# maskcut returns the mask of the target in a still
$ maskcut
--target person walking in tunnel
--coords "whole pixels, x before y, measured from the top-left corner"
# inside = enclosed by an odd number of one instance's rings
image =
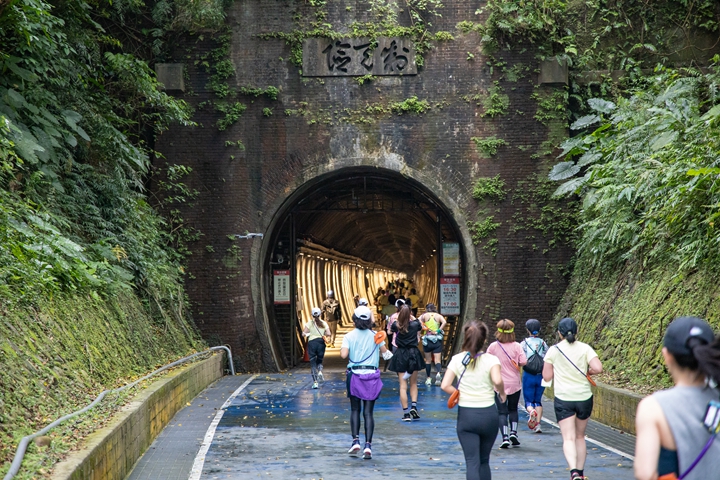
[[[410,290],[410,294],[407,296],[408,300],[412,303],[413,307],[411,309],[413,316],[417,317],[418,312],[418,308],[420,304],[420,298],[417,294],[415,289],[414,288]]]
[[[491,480],[491,470],[489,464],[490,455],[497,436],[498,422],[498,413],[495,398],[497,391],[502,402],[506,401],[500,361],[496,356],[482,351],[488,335],[488,328],[483,322],[471,321],[463,327],[463,344],[460,353],[453,356],[448,366],[441,385],[442,390],[451,395],[459,391],[456,431],[466,460],[466,480]],[[455,378],[459,378],[457,388],[452,385]]]
[[[418,348],[418,335],[422,328],[420,322],[412,317],[410,308],[403,303],[398,313],[397,321],[392,324],[391,331],[396,334],[396,339],[397,348],[389,364],[388,369],[398,374],[401,405],[403,409],[402,421],[410,421],[420,419],[417,406],[418,394],[417,380],[418,372],[425,367],[424,359]],[[411,403],[408,407],[408,380],[409,378]]]
[[[554,409],[563,440],[563,452],[569,467],[571,480],[584,480],[584,466],[587,455],[585,436],[586,427],[593,408],[593,401],[590,375],[602,374],[602,365],[595,351],[589,345],[576,340],[578,326],[573,318],[564,318],[559,322],[557,332],[560,342],[550,348],[546,354],[543,370],[544,381],[554,380]]]
[[[522,390],[525,403],[525,408],[529,415],[528,428],[536,433],[542,433],[541,425],[542,413],[543,409],[542,404],[542,398],[544,391],[542,384],[542,372],[544,364],[543,359],[548,349],[548,346],[545,341],[538,337],[541,327],[540,322],[536,319],[529,319],[525,325],[529,336],[521,344],[524,352],[527,358],[527,364],[523,367],[522,384]]]
[[[330,339],[330,346],[334,348],[336,338],[338,323],[341,318],[341,310],[339,302],[335,298],[334,291],[330,289],[327,293],[327,298],[323,301],[322,308],[325,322],[328,324],[331,332]]]
[[[716,337],[708,323],[698,317],[680,317],[671,322],[664,335],[662,353],[665,364],[675,387],[655,393],[639,402],[636,417],[636,443],[634,467],[636,480],[648,480],[678,478],[690,480],[717,478],[720,474],[720,441],[717,437],[720,432],[720,388],[720,336]]]
[[[499,425],[502,441],[500,448],[508,448],[511,444],[515,446],[520,445],[517,429],[519,421],[518,407],[521,391],[521,376],[520,367],[527,363],[527,359],[520,344],[515,341],[514,324],[510,319],[502,319],[497,324],[495,336],[497,340],[488,347],[487,352],[498,357],[501,363],[501,370],[506,397],[505,401],[501,400],[500,392],[496,395],[496,399],[499,417]]]
[[[349,360],[346,373],[346,382],[347,394],[351,404],[351,415],[350,422],[352,439],[352,444],[347,454],[354,455],[359,455],[361,451],[364,459],[372,459],[372,442],[374,430],[374,418],[373,413],[375,401],[380,395],[382,384],[378,368],[380,354],[386,360],[392,358],[392,353],[387,350],[384,341],[376,344],[376,334],[371,330],[372,320],[372,313],[368,307],[360,306],[355,310],[352,318],[355,328],[344,336],[340,352],[341,358]],[[360,419],[361,409],[363,414],[365,434],[365,448],[361,448],[359,439]]]
[[[329,338],[331,333],[328,324],[321,319],[321,312],[320,308],[314,307],[312,310],[312,319],[306,323],[303,329],[303,335],[307,337],[308,342],[307,345],[311,368],[311,373],[313,380],[312,388],[317,389],[320,381],[324,381],[323,372],[323,361],[326,348],[325,337]]]
[[[443,329],[446,324],[445,318],[437,312],[436,306],[429,302],[426,306],[426,311],[418,320],[422,323],[424,334],[422,342],[426,365],[425,369],[427,378],[425,384],[429,386],[432,385],[431,368],[435,364],[436,372],[435,385],[440,386],[442,379],[441,371],[442,369],[441,361],[443,344]]]

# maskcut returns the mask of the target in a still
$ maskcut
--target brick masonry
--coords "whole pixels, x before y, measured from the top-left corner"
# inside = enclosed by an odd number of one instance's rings
[[[176,370],[151,385],[139,394],[115,416],[108,426],[97,431],[88,437],[83,448],[79,451],[74,453],[55,467],[52,478],[56,480],[121,480],[126,478],[136,462],[177,412],[210,384],[223,376],[224,354],[216,354],[209,358]]]
[[[350,77],[307,78],[289,61],[290,49],[281,39],[260,39],[258,34],[295,30],[294,14],[311,12],[307,1],[248,0],[231,5],[227,20],[232,32],[231,58],[236,76],[230,79],[231,88],[275,86],[281,90],[278,100],[240,95],[237,100],[248,106],[239,122],[220,132],[215,125],[221,115],[205,102],[217,100],[208,89],[209,75],[194,62],[219,44],[210,34],[196,35],[180,43],[171,61],[187,64],[186,92],[181,97],[198,108],[195,119],[201,126],[193,128],[174,128],[158,137],[155,147],[166,158],[155,163],[161,170],[165,162],[190,166],[194,171],[185,183],[201,193],[194,205],[180,207],[186,222],[203,233],[192,247],[187,285],[197,325],[210,344],[230,344],[239,371],[275,370],[280,366],[276,360],[277,342],[266,306],[269,298],[264,264],[269,244],[260,239],[231,241],[227,235],[259,231],[269,238],[290,201],[296,201],[303,189],[327,174],[341,174],[344,168],[363,166],[398,172],[421,183],[447,208],[460,234],[467,264],[463,317],[492,321],[505,317],[520,321],[533,317],[549,323],[567,283],[560,271],[572,254],[566,247],[551,247],[540,231],[517,223],[518,204],[512,193],[525,190],[532,174],[545,175],[553,157],[533,157],[548,136],[548,127],[534,119],[538,105],[531,95],[552,89],[537,86],[537,60],[533,51],[499,52],[494,57],[508,68],[523,64],[529,73],[518,81],[509,81],[481,50],[477,33],[463,34],[455,28],[460,20],[478,21],[475,11],[485,3],[479,0],[449,0],[434,24],[433,31],[451,31],[456,40],[436,43],[416,76],[382,78],[360,85]],[[500,174],[511,193],[500,204],[484,206],[500,223],[496,256],[474,245],[466,223],[476,219],[479,206],[471,196],[473,179]],[[429,102],[432,109],[423,115],[375,115],[369,123],[341,121],[345,108],[358,110],[368,105],[403,101],[413,96]],[[328,2],[328,23],[342,33],[353,20],[367,21],[367,4],[359,0]],[[511,100],[506,114],[493,118],[483,117],[483,107],[461,97],[486,93],[496,80]],[[493,158],[482,158],[471,138],[494,136],[507,141]],[[242,258],[237,262],[227,256],[232,245],[240,246]],[[245,150],[225,144],[240,140]],[[272,116],[263,115],[264,108],[272,109]],[[290,109],[306,114],[285,114]]]
[[[593,393],[593,409],[592,418],[602,423],[627,433],[636,434],[635,423],[635,418],[638,404],[644,397],[627,390],[614,387],[600,383],[596,387],[592,387]],[[547,387],[544,394],[550,398],[554,398],[553,389]]]

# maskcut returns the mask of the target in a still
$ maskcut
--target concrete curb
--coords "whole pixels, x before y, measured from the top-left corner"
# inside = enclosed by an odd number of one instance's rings
[[[597,387],[592,387],[594,404],[592,418],[599,422],[624,432],[636,435],[635,424],[635,416],[638,404],[644,397],[643,396],[624,389],[614,387],[598,382]],[[545,395],[549,398],[554,399],[554,392],[552,388],[546,388]]]
[[[52,478],[58,480],[121,480],[126,478],[136,462],[173,417],[182,407],[210,384],[223,375],[224,355],[216,354],[208,359],[180,368],[154,383],[140,393],[114,416],[109,425],[88,436],[82,449],[73,453],[54,468]]]

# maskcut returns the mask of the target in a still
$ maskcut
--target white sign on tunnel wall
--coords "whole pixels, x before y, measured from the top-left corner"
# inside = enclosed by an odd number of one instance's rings
[[[451,242],[453,243],[442,243],[442,252],[443,266],[442,275],[447,276],[460,276],[460,250],[459,243]]]
[[[274,304],[290,304],[290,270],[274,270]]]
[[[456,277],[441,277],[440,282],[440,313],[443,315],[460,315],[460,278]]]

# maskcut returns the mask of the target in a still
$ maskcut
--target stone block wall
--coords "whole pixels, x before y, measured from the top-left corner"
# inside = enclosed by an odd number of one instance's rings
[[[126,478],[136,462],[178,411],[210,384],[223,376],[224,354],[215,354],[208,359],[177,369],[151,385],[140,393],[113,418],[109,425],[95,432],[88,437],[83,448],[66,459],[55,467],[52,478],[58,480],[122,480]]]
[[[521,198],[535,187],[534,175],[545,176],[554,157],[540,154],[551,129],[535,118],[539,105],[535,94],[552,93],[555,87],[537,86],[538,61],[532,49],[496,52],[492,58],[483,54],[477,33],[461,33],[455,26],[462,21],[479,21],[475,13],[485,2],[480,0],[448,0],[430,31],[450,31],[455,40],[434,42],[416,76],[378,77],[361,85],[351,77],[305,78],[289,60],[292,51],[281,38],[262,39],[259,35],[297,30],[296,17],[309,13],[309,1],[249,0],[232,4],[228,16],[231,40],[229,57],[236,73],[229,81],[231,88],[275,86],[280,92],[277,100],[244,94],[232,99],[219,99],[209,90],[210,75],[202,65],[202,57],[220,45],[219,38],[204,34],[186,38],[169,61],[186,63],[187,72],[185,100],[197,108],[197,128],[173,128],[159,137],[155,146],[166,157],[154,165],[161,170],[166,163],[188,165],[194,170],[185,182],[201,194],[192,206],[181,207],[184,220],[203,234],[193,245],[188,286],[196,322],[210,344],[230,344],[239,370],[273,370],[278,368],[274,352],[273,326],[263,297],[264,239],[232,240],[227,235],[256,231],[268,238],[288,197],[323,175],[361,166],[396,171],[425,185],[452,213],[452,221],[461,233],[468,277],[464,305],[465,317],[494,321],[506,317],[521,322],[533,317],[549,323],[567,283],[561,272],[572,252],[531,224],[531,217],[540,217],[542,206]],[[326,22],[339,32],[348,32],[352,20],[367,20],[367,2],[359,0],[328,2]],[[476,178],[502,176],[509,194],[500,203],[479,205],[471,196]],[[479,210],[493,216],[500,225],[493,235],[499,240],[494,249],[473,244],[468,222],[478,219]],[[367,113],[366,106],[385,106],[415,97],[431,106],[425,114]],[[216,125],[223,115],[212,106],[219,101],[240,102],[247,107],[239,121],[222,131]],[[493,118],[485,115],[483,100],[497,84],[510,101],[506,112]],[[496,136],[507,143],[488,159],[480,153],[472,139]],[[241,259],[230,255],[232,246],[240,249]],[[509,72],[522,72],[518,79]]]

